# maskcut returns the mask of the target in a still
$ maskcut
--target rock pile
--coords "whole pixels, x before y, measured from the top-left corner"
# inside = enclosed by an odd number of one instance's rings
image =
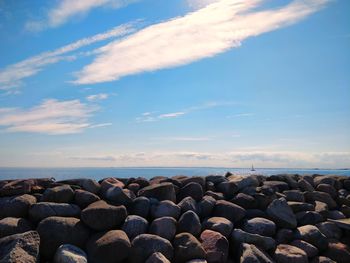
[[[350,178],[337,176],[303,175],[243,176],[228,173],[224,176],[214,175],[203,177],[176,176],[171,178],[157,177],[148,180],[144,178],[107,178],[97,182],[90,179],[79,179],[60,181],[45,179],[12,180],[0,181],[0,262],[19,263],[51,262],[56,263],[116,263],[120,262],[141,263],[165,263],[169,262],[182,263],[228,263],[232,262],[251,263],[259,262],[296,263],[304,263],[350,262]]]

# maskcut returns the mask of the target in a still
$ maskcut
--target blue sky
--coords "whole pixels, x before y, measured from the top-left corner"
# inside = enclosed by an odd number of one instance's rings
[[[206,166],[249,167],[253,162],[256,167],[304,167],[337,168],[350,167],[350,31],[349,22],[350,2],[337,0],[180,0],[176,1],[146,0],[6,1],[0,1],[0,166],[46,167],[77,166]]]

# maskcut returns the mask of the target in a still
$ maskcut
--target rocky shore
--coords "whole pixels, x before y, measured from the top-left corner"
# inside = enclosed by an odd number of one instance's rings
[[[228,173],[224,176],[212,175],[200,177],[175,176],[171,178],[157,177],[148,180],[144,178],[106,178],[97,182],[90,179],[79,179],[60,181],[52,179],[4,180],[0,182],[0,262],[26,263],[43,262],[66,263],[115,263],[119,262],[146,263],[174,262],[179,263],[220,263],[231,262],[254,263],[263,262],[292,263],[350,262],[350,177],[310,175],[281,175],[263,176],[255,175],[245,176]]]

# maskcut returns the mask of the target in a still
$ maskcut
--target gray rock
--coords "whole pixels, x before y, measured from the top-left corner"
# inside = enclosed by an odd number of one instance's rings
[[[136,198],[135,194],[131,191],[128,189],[123,189],[119,187],[116,186],[115,188],[114,186],[109,188],[105,191],[103,197],[104,195],[105,199],[109,201],[109,203],[113,204],[114,205],[122,205],[127,206],[131,204],[134,198]]]
[[[276,226],[274,222],[270,220],[263,218],[255,217],[257,218],[253,218],[246,221],[243,229],[247,232],[254,234],[258,234],[264,236],[274,236],[276,231]]]
[[[233,175],[228,177],[228,180],[235,183],[237,185],[237,189],[240,190],[241,190],[247,187],[255,187],[259,186],[259,182],[260,183],[257,177],[253,175],[252,176],[238,175]]]
[[[212,182],[214,184],[219,184],[219,183],[227,181],[226,177],[222,175],[208,175],[210,176],[206,176],[206,178],[205,178],[207,182]],[[349,185],[350,187],[350,184]]]
[[[45,190],[41,199],[42,202],[46,202],[63,203],[70,203],[73,201],[74,197],[74,192],[72,188],[68,185],[63,185],[61,186],[57,186],[52,188],[48,188]]]
[[[208,263],[223,263],[227,262],[228,255],[229,251],[229,243],[225,236],[224,236],[218,232],[210,230],[204,230],[201,235],[200,239],[202,246],[206,252],[206,259]]]
[[[203,195],[203,190],[202,186],[198,183],[194,182],[191,182],[187,184],[180,189],[177,195],[177,200],[178,202],[185,198],[186,197],[192,197],[194,200],[199,201],[202,199]]]
[[[234,222],[237,222],[243,219],[246,213],[245,209],[237,205],[227,201],[223,200],[218,200],[220,201],[217,201],[213,211],[213,216],[222,217]]]
[[[242,193],[239,193],[230,201],[246,209],[253,209],[257,207],[257,203],[254,197],[250,195]]]
[[[275,248],[276,247],[276,243],[274,239],[270,237],[267,237],[256,234],[252,234],[244,231],[240,229],[234,229],[231,236],[233,244],[237,244],[244,243],[253,244],[263,249],[264,250],[271,250]]]
[[[329,239],[335,239],[340,240],[340,239],[342,236],[342,231],[335,223],[331,222],[323,222],[316,225],[316,226],[322,234],[323,234]]]
[[[86,247],[87,250],[89,263],[101,263],[99,262],[108,263],[116,263],[123,262],[127,259],[130,254],[131,250],[131,245],[128,237],[124,231],[118,230],[111,230],[107,232],[98,233],[92,236],[88,241]]]
[[[329,240],[329,244],[328,249],[322,254],[325,256],[339,263],[349,263],[350,261],[350,247],[347,245],[336,240]]]
[[[178,219],[181,213],[181,208],[173,202],[169,200],[164,200],[153,206],[152,205],[151,213],[153,218],[168,217],[173,217],[174,219]]]
[[[337,191],[332,185],[326,184],[318,184],[316,188],[317,191],[328,193],[331,197],[335,199],[338,196]]]
[[[78,190],[75,191],[74,203],[78,205],[79,207],[83,209],[85,208],[92,203],[93,203],[100,200],[100,197],[88,191],[78,189]]]
[[[0,200],[0,219],[7,217],[14,217],[23,218],[27,216],[28,212],[29,209],[32,204],[36,203],[36,199],[33,195],[23,194],[25,195],[6,197],[1,197]]]
[[[51,216],[72,217],[80,218],[81,209],[77,205],[71,204],[62,203],[42,202],[38,202],[40,203],[33,204],[30,209],[29,212],[29,218],[34,222],[39,222],[44,219]]]
[[[0,238],[4,238],[3,237],[12,235],[26,232],[32,230],[33,227],[31,223],[27,220],[23,218],[18,218],[8,217],[1,220],[0,221]]]
[[[302,203],[306,201],[305,200],[304,196],[301,191],[297,190],[287,190],[282,193],[286,196],[286,199],[287,201],[302,202]]]
[[[153,253],[148,259],[147,259],[145,263],[171,263],[164,255],[158,252]]]
[[[216,201],[213,197],[209,196],[204,196],[202,200],[197,204],[198,215],[202,218],[206,218],[210,216],[216,203]]]
[[[84,223],[91,228],[99,231],[112,229],[122,224],[127,216],[127,212],[125,206],[117,206],[109,205],[104,201],[101,200],[91,204],[81,212],[81,218]]]
[[[56,252],[54,256],[53,263],[88,263],[87,256],[85,252],[81,249],[75,246],[68,244],[64,244],[59,247]]]
[[[305,252],[309,258],[312,258],[318,255],[318,249],[316,247],[309,243],[303,240],[295,240],[289,244],[291,244],[293,246],[297,247]]]
[[[241,244],[240,245],[240,255],[239,262],[242,263],[274,263],[274,262],[270,257],[270,256],[261,250],[256,247],[256,246],[252,244],[243,243]]]
[[[163,183],[161,184],[156,184],[145,187],[140,190],[139,189],[138,195],[141,196],[150,197],[158,199],[159,201],[168,200],[175,202],[176,202],[176,198],[175,191],[174,187],[172,183]]]
[[[321,251],[327,249],[328,245],[328,241],[326,236],[322,234],[316,226],[310,225],[306,225],[304,226],[298,227],[295,234],[295,238],[303,240],[313,245],[319,249]]]
[[[289,228],[294,229],[297,225],[297,221],[295,216],[293,213],[292,209],[288,206],[287,201],[283,198],[279,198],[281,199],[275,199],[268,207],[266,211],[268,215],[272,218],[278,227],[285,228]]]
[[[95,180],[87,178],[81,178],[77,179],[73,179],[61,181],[57,182],[60,183],[71,185],[77,185],[81,187],[83,189],[91,193],[96,194],[99,192],[100,188],[100,184],[95,181]]]
[[[294,238],[294,234],[292,230],[290,229],[282,228],[278,230],[275,236],[275,240],[277,244],[290,243]]]
[[[286,182],[278,181],[265,181],[263,184],[263,186],[266,186],[273,189],[276,192],[282,192],[288,190],[289,190],[289,186]]]
[[[232,231],[233,227],[233,223],[227,219],[222,217],[213,217],[209,218],[203,222],[203,229],[207,229],[219,232],[220,233],[226,237],[229,237]]]
[[[28,231],[28,232],[17,234],[11,235],[0,239],[0,262],[7,263],[35,263],[39,262],[39,251],[40,239],[39,234],[35,231]]]
[[[129,210],[131,214],[140,216],[144,218],[147,218],[150,210],[150,200],[146,197],[138,197],[134,199]]]
[[[179,208],[180,206],[181,212],[182,214],[190,210],[196,212],[194,213],[198,213],[198,209],[196,201],[191,197],[187,197],[183,199],[178,203]]]
[[[177,222],[176,221],[173,217],[162,217],[156,219],[152,221],[149,231],[150,235],[151,234],[157,235],[170,241],[172,241],[176,233]]]
[[[315,210],[315,206],[312,204],[303,202],[289,201],[287,202],[290,207],[293,211],[295,213],[296,213],[304,211],[313,211]]]
[[[201,223],[199,218],[197,214],[190,210],[190,211],[185,212],[180,218],[178,222],[177,231],[179,233],[186,232],[190,233],[195,236],[197,236],[200,234],[201,230]]]
[[[123,223],[122,229],[127,235],[130,240],[133,240],[133,238],[141,234],[143,234],[147,232],[148,228],[148,222],[146,219],[136,215],[129,215],[125,220],[124,225]]]
[[[314,225],[323,221],[324,221],[322,215],[314,211],[304,211],[302,212],[296,213],[296,215],[297,221],[299,226],[306,225]]]
[[[277,246],[274,257],[277,263],[291,263],[289,262],[298,263],[308,263],[308,259],[307,255],[304,251],[297,247],[285,244],[281,244]]]
[[[312,191],[314,192],[307,192],[305,193],[305,197],[306,201],[310,202],[319,201],[327,204],[328,208],[332,210],[337,208],[337,204],[328,193],[316,191]]]
[[[128,260],[132,263],[142,263],[146,261],[153,253],[158,252],[162,253],[167,259],[171,261],[173,257],[173,249],[172,245],[168,240],[155,235],[149,234],[142,234],[134,238],[132,242],[132,249]]]
[[[305,192],[311,192],[315,190],[313,186],[306,180],[304,179],[302,179],[298,181],[298,185],[301,190]]]
[[[40,254],[43,258],[47,259],[51,259],[54,255],[58,247],[64,244],[69,244],[77,246],[83,248],[89,236],[89,231],[80,220],[76,218],[64,217],[48,217],[40,222],[38,226],[37,230],[40,236]]]
[[[238,188],[237,184],[233,181],[226,181],[219,183],[216,187],[217,191],[222,193],[227,199],[231,199],[238,190]]]
[[[192,235],[189,233],[181,233],[177,235],[176,235],[173,242],[174,246],[174,252],[175,256],[174,261],[176,263],[184,263],[191,260],[196,259],[205,259],[206,255],[206,253],[200,242]]]

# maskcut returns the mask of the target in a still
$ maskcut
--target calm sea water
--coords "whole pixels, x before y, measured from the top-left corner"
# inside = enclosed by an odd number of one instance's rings
[[[151,178],[155,176],[173,176],[177,175],[198,176],[213,174],[224,174],[228,172],[240,174],[257,174],[270,175],[286,173],[299,174],[329,174],[350,176],[350,170],[301,169],[286,169],[288,168],[270,169],[265,168],[263,169],[256,168],[256,172],[252,172],[248,169],[240,168],[180,168],[175,168],[0,168],[0,179],[15,179],[34,178],[53,177],[59,180],[74,178],[89,178],[98,180],[107,177],[119,177],[124,178],[141,176],[139,177]]]

